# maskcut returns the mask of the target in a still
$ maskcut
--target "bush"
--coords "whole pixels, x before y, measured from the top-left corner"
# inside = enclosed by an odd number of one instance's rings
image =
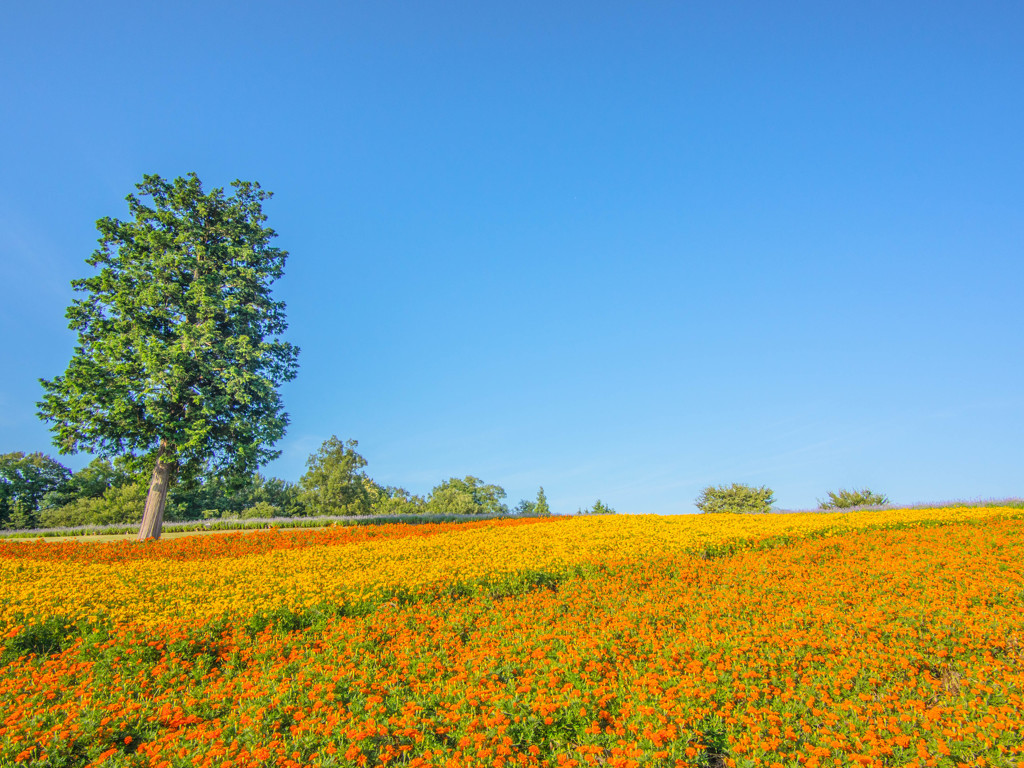
[[[757,488],[742,484],[734,483],[730,486],[709,486],[703,489],[695,502],[695,506],[703,513],[761,514],[768,513],[775,500],[772,490],[764,486]]]
[[[392,486],[382,486],[367,477],[365,482],[372,515],[379,516],[418,514],[424,513],[426,509],[426,501],[420,496],[411,493],[404,488]]]
[[[837,492],[828,492],[829,499],[823,501],[819,499],[819,509],[842,509],[854,507],[884,505],[889,503],[889,499],[883,494],[872,492],[869,488],[858,490],[848,490],[842,489]]]
[[[141,520],[149,484],[144,481],[109,487],[102,496],[93,498],[80,498],[62,507],[42,510],[39,517],[39,526],[44,527],[67,527],[87,525],[136,524]]]
[[[579,510],[577,514],[584,515],[597,515],[616,514],[616,512],[613,508],[606,506],[599,498],[591,508]]]
[[[242,510],[239,515],[242,519],[268,519],[282,516],[282,510],[265,501],[261,501],[251,506]]]
[[[501,500],[506,497],[506,491],[498,485],[486,484],[480,479],[473,476],[467,476],[463,479],[451,478],[434,487],[427,501],[427,509],[434,514],[509,515],[508,507]]]

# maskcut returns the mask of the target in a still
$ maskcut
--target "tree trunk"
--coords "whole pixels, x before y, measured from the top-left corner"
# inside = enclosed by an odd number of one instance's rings
[[[144,513],[138,536],[139,541],[150,539],[159,539],[161,534],[164,513],[172,468],[172,463],[164,459],[167,449],[166,441],[162,441],[157,456],[147,496]]]

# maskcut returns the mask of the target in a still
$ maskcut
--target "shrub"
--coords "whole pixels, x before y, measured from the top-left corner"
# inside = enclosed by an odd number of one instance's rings
[[[742,484],[734,483],[730,486],[709,486],[703,489],[695,502],[695,506],[703,513],[761,514],[768,513],[775,500],[772,490],[764,486],[757,488]]]
[[[244,519],[262,519],[273,518],[282,516],[282,510],[265,501],[261,501],[241,511],[239,516]]]
[[[517,505],[512,510],[512,514],[518,516],[533,516],[535,511],[536,506],[535,502],[525,499],[521,499]]]
[[[616,514],[616,512],[613,508],[606,506],[599,498],[591,508],[579,510],[577,514],[586,515],[597,515]]]
[[[148,487],[146,480],[109,487],[100,497],[80,498],[62,507],[41,510],[39,524],[43,527],[66,527],[86,525],[136,524],[141,520]]]
[[[500,485],[484,484],[482,480],[473,476],[467,476],[463,479],[451,478],[441,483],[433,489],[427,501],[428,511],[438,514],[476,514],[505,515],[509,513],[508,507],[500,500],[506,497],[506,492]]]
[[[842,489],[837,492],[828,492],[828,499],[823,501],[819,499],[819,509],[842,509],[854,507],[884,505],[889,503],[889,499],[883,494],[872,492],[869,488],[858,490],[848,490]]]

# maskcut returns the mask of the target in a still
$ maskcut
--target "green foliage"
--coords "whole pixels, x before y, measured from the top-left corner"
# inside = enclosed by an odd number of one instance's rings
[[[307,471],[298,485],[257,473],[211,472],[186,474],[168,493],[165,515],[169,522],[210,521],[221,519],[274,519],[277,526],[281,518],[332,517],[356,517],[378,520],[416,515],[436,521],[457,519],[466,515],[499,517],[509,514],[504,488],[486,484],[477,477],[451,478],[435,487],[427,500],[400,487],[380,485],[365,474],[366,459],[357,452],[358,441],[330,437],[307,461]],[[152,474],[136,458],[125,456],[111,460],[99,458],[44,495],[39,513],[19,507],[7,527],[60,529],[137,524],[141,518]],[[551,512],[542,486],[535,501],[522,500],[514,512],[524,516],[549,516]],[[595,514],[607,514],[613,512],[598,501]]]
[[[234,194],[227,198],[221,188],[204,194],[199,177],[194,174],[169,182],[155,175],[144,176],[137,195],[127,196],[131,221],[103,218],[97,222],[100,246],[87,261],[98,273],[71,283],[81,295],[68,309],[69,328],[78,332],[77,346],[64,374],[41,382],[45,395],[38,405],[40,417],[49,422],[62,453],[89,450],[102,456],[134,456],[153,464],[157,455],[186,474],[215,471],[245,474],[279,454],[269,448],[283,435],[287,421],[276,387],[296,376],[298,349],[278,338],[286,328],[283,302],[271,299],[270,284],[282,275],[287,253],[269,244],[277,234],[266,226],[261,203],[271,196],[253,182],[233,181]]]
[[[45,528],[71,527],[86,525],[138,524],[142,517],[144,504],[149,486],[144,478],[137,478],[132,482],[111,486],[100,497],[83,497],[61,507],[42,509],[39,518],[39,526]]]
[[[527,499],[521,499],[512,510],[512,514],[519,516],[523,516],[530,517],[534,516],[534,511],[536,507],[535,502]]]
[[[308,513],[302,502],[300,489],[297,484],[278,478],[265,478],[258,474],[254,476],[254,490],[251,501],[257,504],[264,502],[272,505],[279,510],[281,515],[291,517],[301,516]]]
[[[578,510],[577,514],[584,515],[599,515],[616,514],[616,511],[606,505],[599,499],[598,499],[591,508]]]
[[[73,474],[68,482],[46,494],[39,506],[43,509],[58,508],[82,499],[92,499],[102,497],[110,488],[132,482],[138,479],[139,473],[128,466],[127,462],[120,458],[113,462],[103,458],[96,458],[87,466]]]
[[[33,527],[39,508],[47,494],[59,491],[67,485],[71,477],[71,470],[40,452],[31,453],[13,452],[0,455],[0,527]]]
[[[248,475],[236,474],[223,474],[197,478],[192,478],[172,489],[168,501],[167,515],[170,520],[193,520],[205,517],[238,516],[245,510],[265,504],[278,509],[277,516],[296,516],[304,514],[305,508],[301,502],[299,486],[277,478],[266,478],[258,473]]]
[[[842,489],[837,492],[828,492],[828,499],[823,501],[819,499],[819,509],[842,509],[854,507],[884,505],[889,503],[889,499],[883,494],[873,492],[869,489],[865,488],[860,490],[848,490]]]
[[[76,474],[62,491],[47,494],[36,522],[39,527],[50,528],[138,523],[142,516],[143,506],[148,490],[148,473],[132,472],[117,461],[113,463],[97,460]],[[166,513],[168,520],[194,520],[225,517],[289,517],[302,515],[305,511],[299,500],[299,489],[295,484],[275,478],[265,478],[258,473],[253,475],[222,475],[188,478],[169,492]]]
[[[301,496],[302,503],[310,513],[318,515],[366,515],[371,513],[369,478],[361,470],[368,462],[354,449],[359,445],[356,440],[343,441],[334,435],[322,444],[318,451],[307,459],[307,471],[300,480]]]
[[[421,496],[412,494],[404,488],[391,486],[382,486],[367,477],[365,486],[371,510],[374,515],[398,515],[421,514],[426,513],[426,500]]]
[[[505,489],[497,485],[486,485],[478,478],[467,475],[464,479],[452,478],[434,487],[427,501],[427,511],[437,514],[475,515],[479,514],[494,515],[504,515],[509,514],[508,506],[500,501],[506,497]]]
[[[261,501],[253,505],[242,510],[238,515],[243,519],[264,519],[278,517],[282,516],[280,509],[265,501]]]
[[[10,529],[19,530],[32,529],[38,527],[39,512],[31,507],[28,503],[22,500],[18,500],[11,506],[9,515],[7,520],[6,527]]]
[[[532,517],[550,516],[551,512],[547,502],[546,496],[542,487],[540,487],[535,501],[531,501],[526,499],[522,499],[513,510],[513,514],[521,516]]]
[[[0,660],[0,664],[31,654],[42,656],[60,652],[63,648],[68,637],[76,633],[77,629],[66,617],[59,615],[49,615],[39,622],[25,626],[21,631],[7,642]]]
[[[770,512],[771,506],[775,500],[772,490],[764,486],[758,487],[734,483],[729,486],[709,486],[703,489],[695,502],[695,506],[703,513],[761,514]]]
[[[546,517],[552,514],[549,506],[547,500],[543,487],[541,486],[538,491],[536,500],[534,504],[533,515]]]

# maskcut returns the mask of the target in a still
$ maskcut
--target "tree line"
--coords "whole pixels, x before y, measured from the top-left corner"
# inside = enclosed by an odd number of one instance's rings
[[[261,518],[319,516],[355,516],[411,514],[548,516],[551,512],[542,486],[533,500],[523,499],[511,509],[505,501],[507,494],[502,487],[471,476],[443,480],[425,496],[414,494],[401,487],[381,485],[366,473],[367,460],[357,452],[358,442],[331,437],[308,457],[306,473],[295,483],[258,473],[194,473],[170,488],[165,505],[165,519],[176,521],[228,518]],[[46,454],[15,452],[0,455],[0,529],[54,528],[114,524],[136,524],[141,521],[151,478],[149,468],[130,457],[97,458],[76,473]]]

